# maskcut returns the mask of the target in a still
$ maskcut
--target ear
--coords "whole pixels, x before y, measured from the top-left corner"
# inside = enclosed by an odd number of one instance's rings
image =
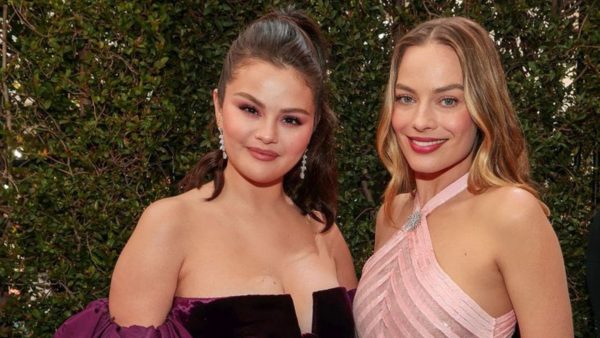
[[[219,101],[218,89],[214,89],[212,92],[212,96],[215,113],[215,117],[217,125],[219,129],[222,129],[222,109],[221,105]]]

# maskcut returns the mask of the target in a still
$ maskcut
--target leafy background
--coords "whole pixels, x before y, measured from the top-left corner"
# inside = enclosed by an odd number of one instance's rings
[[[6,8],[6,64],[1,70],[2,111],[0,119],[0,228],[2,239],[0,243],[0,337],[49,337],[60,323],[93,299],[107,296],[112,267],[144,207],[152,201],[176,193],[175,184],[202,154],[218,146],[210,102],[210,90],[215,87],[226,50],[241,28],[273,7],[280,7],[293,1],[242,1],[188,0],[171,1],[61,0],[33,1],[7,0]],[[551,220],[560,239],[566,263],[576,337],[592,336],[592,321],[584,270],[588,226],[598,200],[599,110],[600,11],[597,1],[393,1],[344,1],[310,0],[296,6],[307,10],[319,21],[332,44],[331,70],[332,104],[339,115],[338,149],[340,192],[338,222],[352,250],[358,273],[372,250],[374,217],[388,178],[375,153],[374,137],[394,31],[404,32],[423,20],[440,16],[461,15],[475,19],[491,32],[501,53],[508,79],[510,90],[529,143],[534,177],[540,184],[544,200],[552,210]]]

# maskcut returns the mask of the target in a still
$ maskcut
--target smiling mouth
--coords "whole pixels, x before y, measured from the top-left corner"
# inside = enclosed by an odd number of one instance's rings
[[[409,143],[411,147],[415,152],[423,154],[429,153],[434,151],[441,147],[442,144],[447,141],[447,139],[431,138],[412,137],[408,137]]]
[[[412,142],[416,145],[423,147],[435,145],[440,144],[446,141],[445,139],[437,139],[428,141],[424,141],[413,139],[411,139],[411,143]]]

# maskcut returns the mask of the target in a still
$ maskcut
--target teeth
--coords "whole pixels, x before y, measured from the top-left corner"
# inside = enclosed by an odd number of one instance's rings
[[[440,139],[442,140],[428,141],[423,141],[411,140],[413,143],[419,146],[424,147],[439,144],[443,143],[446,140]]]

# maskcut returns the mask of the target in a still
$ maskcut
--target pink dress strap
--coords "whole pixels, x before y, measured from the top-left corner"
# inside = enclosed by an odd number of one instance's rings
[[[432,245],[427,222],[427,215],[439,206],[466,189],[469,175],[464,175],[437,194],[422,207],[416,201],[413,213],[403,228],[399,230],[367,261],[355,296],[354,309],[358,337],[511,337],[515,328],[516,318],[513,310],[495,319],[487,313],[446,274],[438,263]]]

